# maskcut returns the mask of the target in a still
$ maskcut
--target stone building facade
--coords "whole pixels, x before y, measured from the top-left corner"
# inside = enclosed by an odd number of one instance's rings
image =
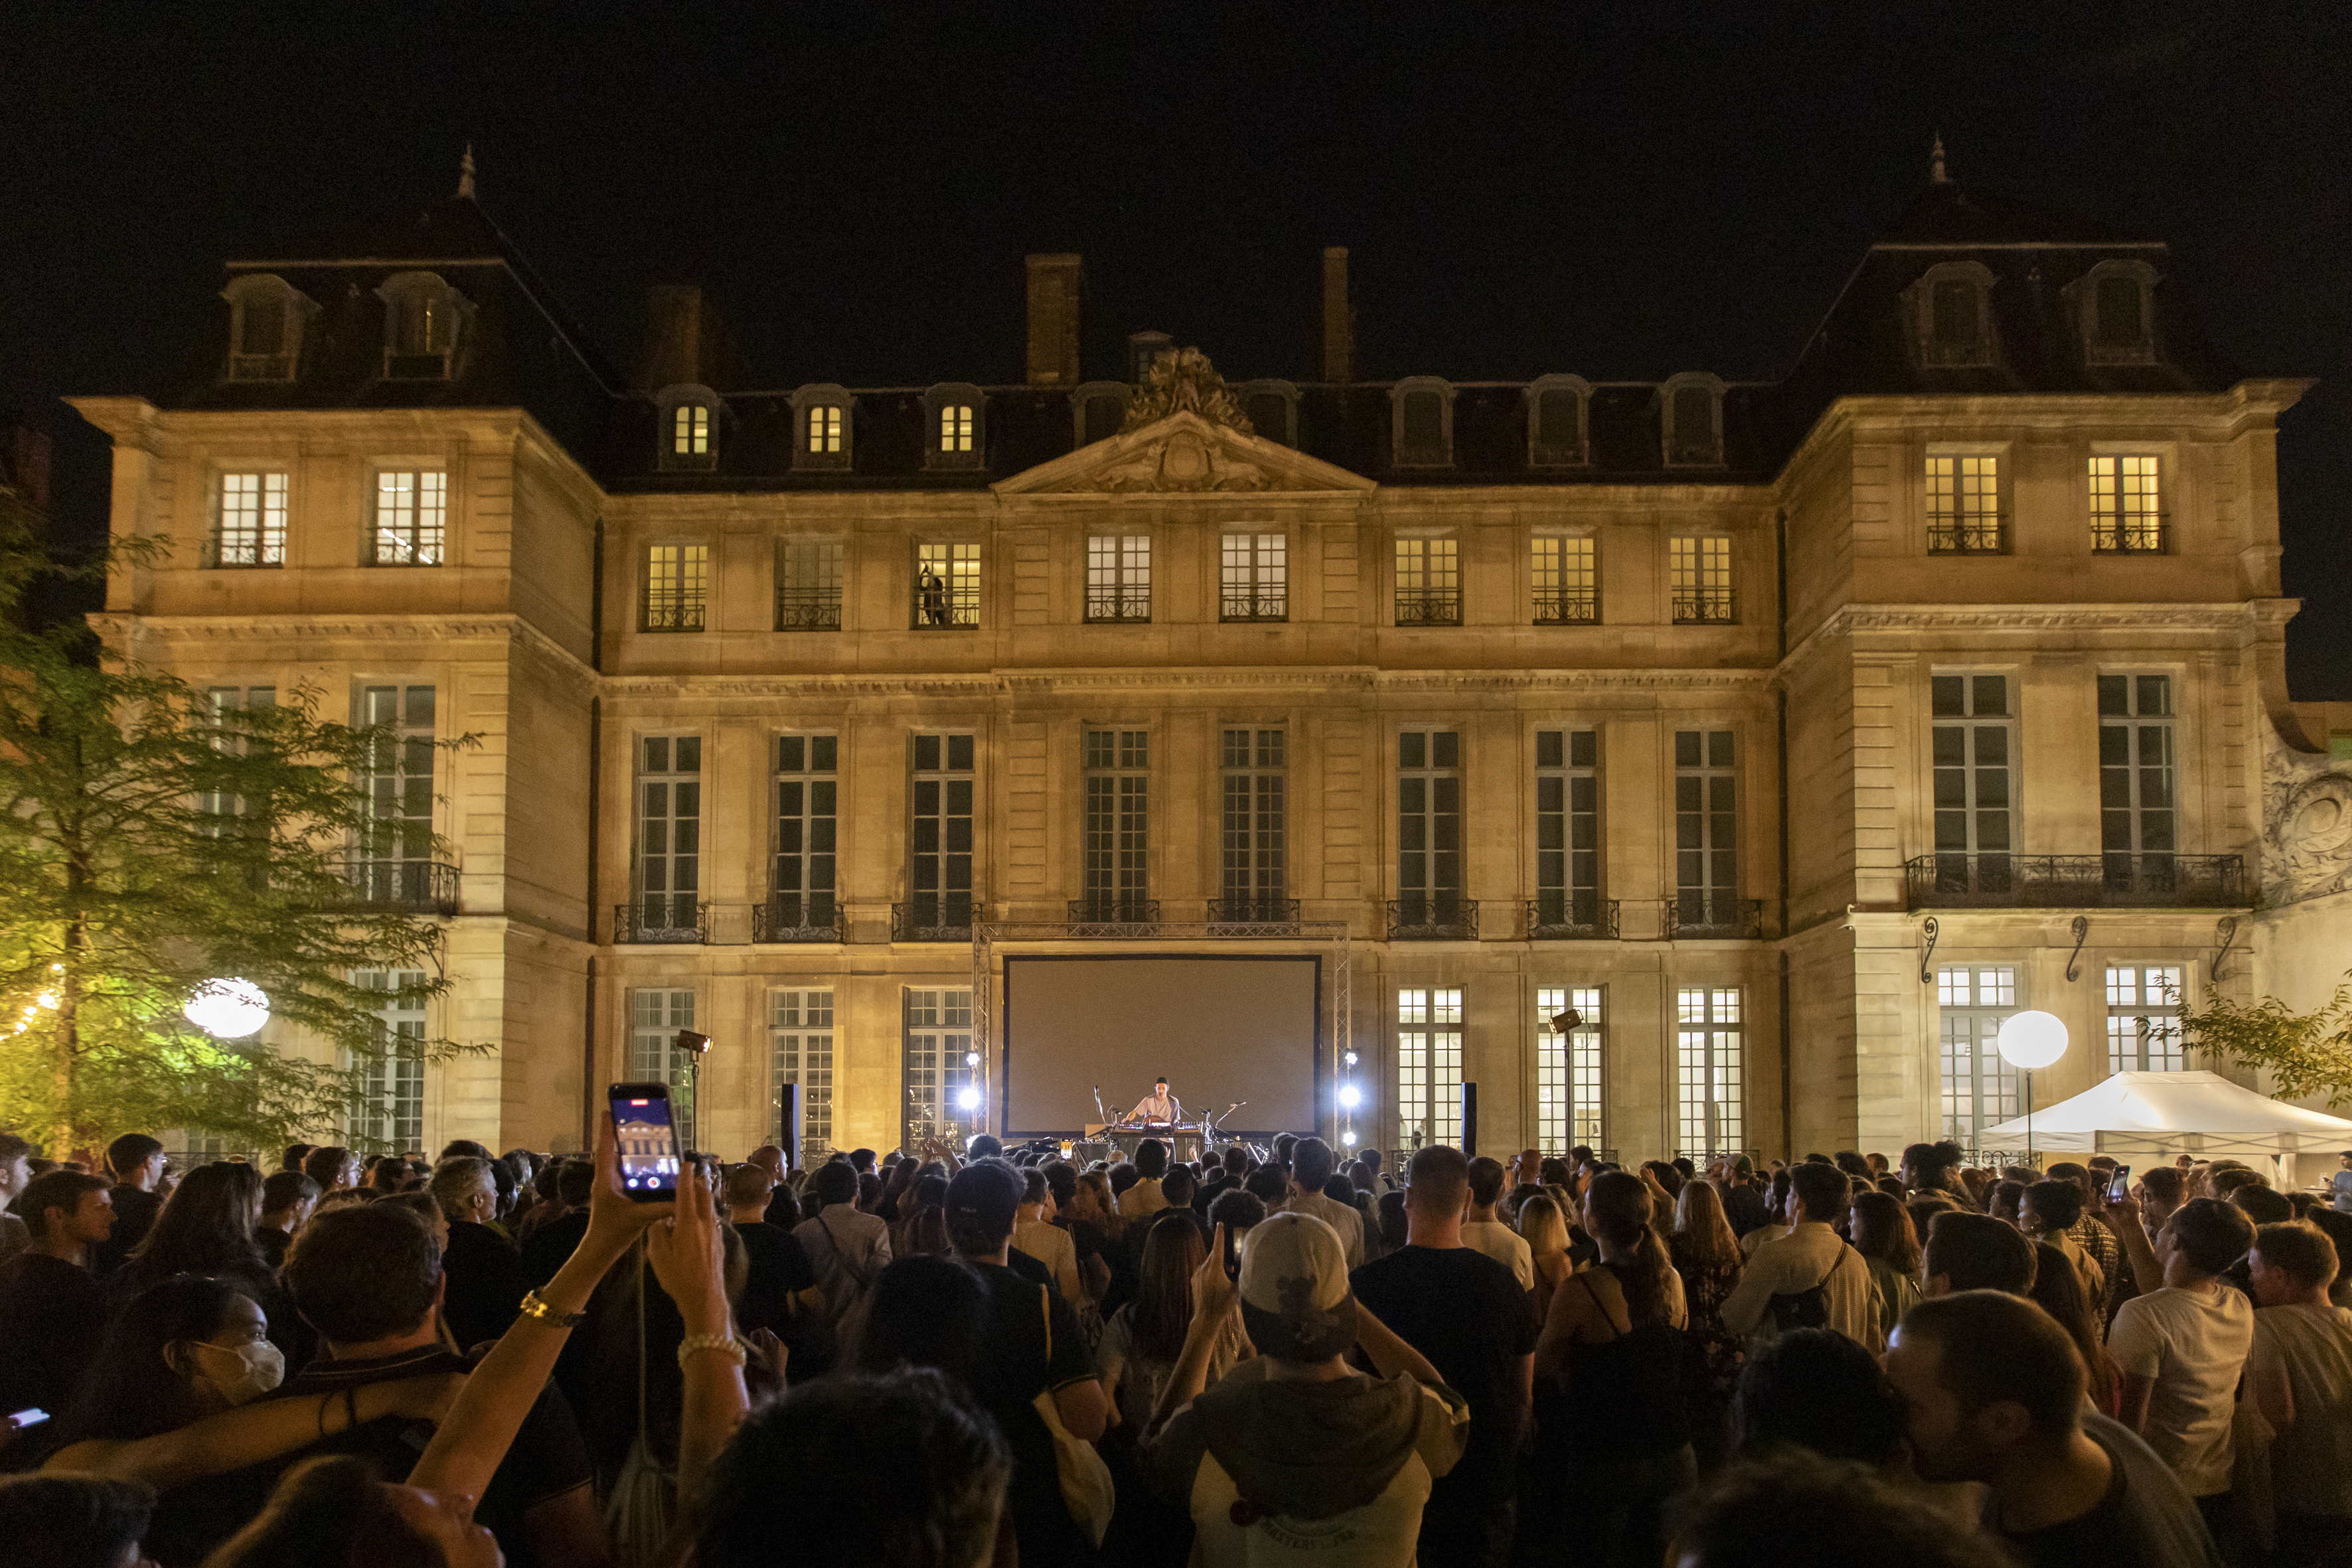
[[[168,537],[172,557],[119,578],[100,626],[114,645],[226,694],[308,688],[330,710],[476,740],[429,782],[436,864],[394,868],[389,894],[446,913],[455,987],[426,1031],[495,1048],[401,1079],[385,1141],[576,1146],[606,1079],[683,1072],[669,1036],[707,1033],[697,1138],[733,1155],[772,1132],[778,1083],[801,1084],[815,1142],[875,1147],[994,1120],[993,963],[975,1004],[972,926],[1020,921],[1035,952],[1344,951],[1346,1012],[1312,1047],[1330,1131],[1386,1150],[1458,1134],[1457,1084],[1475,1082],[1486,1147],[1594,1145],[1626,1155],[1880,1147],[1990,1126],[2017,1107],[1990,1032],[2021,1006],[2058,1013],[2075,1046],[2035,1087],[2047,1103],[2128,1064],[2180,1065],[2167,1011],[2211,980],[2221,921],[2249,922],[2265,870],[2265,793],[2311,742],[2284,699],[2273,425],[2303,384],[2243,376],[2204,343],[2152,243],[1937,180],[1887,228],[1781,382],[1359,379],[1340,251],[1326,255],[1321,380],[1238,380],[1149,332],[1117,377],[1082,379],[1077,257],[1031,257],[1022,383],[760,390],[696,289],[656,289],[635,374],[604,361],[466,193],[404,221],[309,249],[234,262],[208,359],[159,396],[76,401],[116,442],[113,529]]]

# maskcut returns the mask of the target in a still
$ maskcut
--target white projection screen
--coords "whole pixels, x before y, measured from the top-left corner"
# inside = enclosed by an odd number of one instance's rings
[[[1166,1073],[1188,1120],[1247,1101],[1221,1124],[1230,1131],[1312,1131],[1318,1124],[1316,1088],[1321,1033],[1321,963],[1318,955],[1222,956],[1173,954],[1122,957],[1007,955],[1003,966],[1002,1089],[1007,1136],[1069,1135],[1097,1118],[1092,1089],[1099,1085],[1104,1105],[1117,1117],[1150,1091],[1155,1075]]]

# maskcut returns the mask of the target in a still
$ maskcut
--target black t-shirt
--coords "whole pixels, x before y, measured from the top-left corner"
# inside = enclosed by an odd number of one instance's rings
[[[276,1227],[264,1226],[256,1228],[255,1240],[266,1261],[272,1269],[282,1269],[291,1238],[288,1233]]]
[[[766,1222],[736,1223],[734,1228],[745,1246],[748,1266],[747,1278],[736,1313],[739,1327],[745,1334],[764,1327],[786,1337],[791,1320],[790,1299],[798,1292],[816,1287],[817,1274],[802,1244],[791,1232]]]
[[[1471,1247],[1436,1248],[1411,1245],[1353,1271],[1349,1279],[1358,1300],[1390,1329],[1430,1360],[1444,1383],[1465,1397],[1471,1413],[1468,1442],[1461,1464],[1436,1483],[1431,1505],[1453,1501],[1498,1502],[1511,1494],[1516,1476],[1510,1460],[1520,1447],[1528,1415],[1520,1358],[1533,1353],[1538,1331],[1529,1293],[1520,1289],[1512,1269]]]
[[[155,1194],[124,1184],[110,1188],[110,1197],[115,1218],[108,1239],[91,1248],[91,1269],[100,1279],[116,1271],[146,1236],[163,1208],[163,1199]]]
[[[38,1407],[56,1418],[62,1415],[81,1376],[97,1353],[108,1319],[103,1288],[89,1270],[42,1253],[26,1251],[0,1266],[0,1413]]]
[[[1063,1503],[1052,1436],[1033,1405],[1037,1394],[1055,1391],[1094,1377],[1092,1357],[1072,1305],[1053,1289],[1025,1279],[1011,1268],[982,1262],[972,1265],[988,1291],[988,1300],[972,1353],[971,1382],[975,1397],[996,1421],[1014,1456],[1014,1472],[1009,1498],[1023,1565],[1079,1563],[1091,1555],[1090,1546]]]
[[[1763,1194],[1753,1185],[1736,1184],[1723,1191],[1722,1199],[1727,1218],[1736,1236],[1741,1237],[1769,1222],[1769,1207]]]
[[[452,1222],[442,1259],[446,1286],[442,1315],[457,1344],[465,1348],[499,1338],[516,1319],[523,1294],[532,1287],[519,1256],[496,1231],[473,1222]]]
[[[548,1285],[574,1251],[587,1230],[588,1215],[583,1207],[538,1226],[524,1241],[520,1252],[522,1272],[530,1289],[536,1289]]]

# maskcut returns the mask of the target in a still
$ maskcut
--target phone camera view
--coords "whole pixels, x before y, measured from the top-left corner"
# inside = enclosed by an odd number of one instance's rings
[[[630,1196],[640,1199],[674,1197],[680,1168],[670,1103],[666,1098],[614,1098],[612,1103],[624,1189]]]

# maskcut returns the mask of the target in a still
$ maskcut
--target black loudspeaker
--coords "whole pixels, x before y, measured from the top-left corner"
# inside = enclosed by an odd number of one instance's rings
[[[783,1154],[785,1170],[801,1168],[803,1106],[802,1086],[786,1082],[779,1088],[779,1121],[778,1144]]]
[[[1464,1081],[1461,1086],[1461,1105],[1462,1151],[1465,1157],[1477,1157],[1477,1104],[1478,1089],[1475,1081]]]

